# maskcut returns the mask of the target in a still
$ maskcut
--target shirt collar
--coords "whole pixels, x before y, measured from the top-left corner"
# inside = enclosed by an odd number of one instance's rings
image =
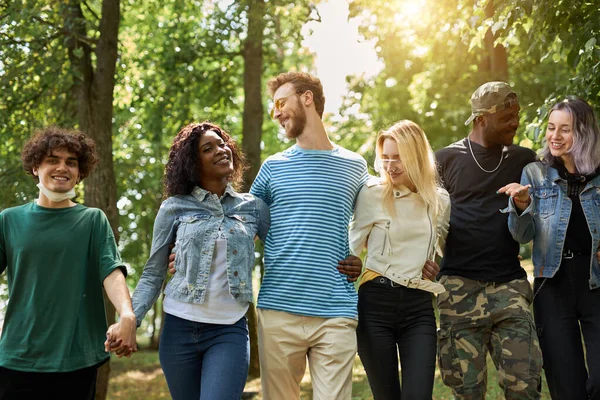
[[[396,187],[393,188],[393,192],[394,198],[400,198],[408,195],[412,193],[410,189],[403,185],[400,185],[400,186],[396,188]]]
[[[191,195],[201,202],[205,200],[207,196],[211,196],[213,194],[212,193],[200,187],[196,186],[192,192]],[[232,197],[239,197],[239,194],[235,191],[230,183],[228,183],[224,193],[223,197],[228,194]]]

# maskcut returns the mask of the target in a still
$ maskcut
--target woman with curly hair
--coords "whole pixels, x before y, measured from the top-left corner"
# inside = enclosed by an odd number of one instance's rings
[[[155,221],[151,253],[132,298],[138,326],[157,298],[166,277],[170,244],[174,242],[177,255],[175,264],[176,272],[165,288],[164,310],[166,314],[159,350],[160,361],[173,399],[237,399],[241,397],[247,376],[249,361],[249,335],[245,316],[249,303],[253,301],[252,272],[254,265],[254,239],[257,234],[263,240],[269,228],[269,210],[265,203],[249,194],[236,192],[232,185],[239,183],[244,165],[242,155],[229,135],[217,125],[205,122],[188,124],[178,133],[171,147],[164,181],[166,200],[162,203]]]

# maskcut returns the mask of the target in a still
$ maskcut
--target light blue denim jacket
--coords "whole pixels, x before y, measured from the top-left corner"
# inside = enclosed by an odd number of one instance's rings
[[[512,198],[509,198],[509,206],[501,211],[509,213],[508,223],[510,231],[514,239],[520,243],[526,243],[533,240],[533,250],[532,259],[534,267],[534,277],[554,277],[561,263],[564,244],[572,206],[572,202],[567,194],[567,181],[560,177],[557,170],[540,162],[535,162],[527,165],[522,172],[521,185],[531,184],[530,192],[531,204],[519,215]],[[587,221],[592,239],[591,247],[589,288],[594,290],[600,286],[600,268],[595,254],[600,242],[600,175],[587,183],[580,195],[581,205]]]
[[[162,203],[156,218],[154,226],[151,253],[132,297],[134,312],[139,326],[145,315],[157,299],[166,276],[170,244],[175,243],[176,258],[175,263],[176,272],[165,288],[165,296],[188,303],[204,303],[205,296],[216,238],[220,226],[227,239],[227,274],[231,296],[242,302],[253,302],[252,281],[252,271],[254,267],[254,239],[257,234],[263,241],[269,229],[270,219],[268,206],[260,199],[248,193],[237,193],[229,184],[224,195],[219,200],[218,196],[198,187],[189,195],[179,195],[170,197]]]

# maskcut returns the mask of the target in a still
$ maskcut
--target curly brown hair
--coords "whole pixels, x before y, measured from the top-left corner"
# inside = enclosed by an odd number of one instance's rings
[[[292,83],[298,94],[310,90],[313,94],[313,99],[315,104],[315,108],[319,116],[322,118],[324,110],[325,98],[321,81],[316,77],[303,72],[285,72],[287,73],[282,73],[275,77],[269,80],[267,84],[269,93],[271,97],[274,95],[278,88],[287,83]]]
[[[178,133],[174,140],[169,152],[169,158],[165,168],[164,187],[166,197],[189,194],[193,191],[194,187],[199,186],[199,177],[202,172],[200,169],[199,154],[198,147],[200,138],[206,131],[213,131],[219,135],[231,150],[233,159],[233,166],[234,170],[228,180],[236,187],[241,184],[243,173],[246,168],[244,155],[238,148],[232,137],[220,127],[207,121],[200,123],[191,123],[182,128]]]
[[[33,174],[33,169],[40,166],[46,156],[50,155],[53,150],[65,149],[77,155],[80,181],[86,177],[93,171],[99,160],[96,150],[95,142],[91,139],[86,137],[81,131],[64,129],[55,126],[51,126],[34,131],[34,135],[27,141],[23,148],[21,155],[23,169],[36,180],[40,179]]]

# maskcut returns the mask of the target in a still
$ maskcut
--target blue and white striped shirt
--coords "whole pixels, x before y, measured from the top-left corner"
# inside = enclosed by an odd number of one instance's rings
[[[358,154],[337,146],[330,150],[308,150],[295,146],[268,158],[263,164],[251,188],[251,193],[265,201],[270,206],[271,226],[265,242],[265,274],[259,294],[258,303],[259,308],[325,318],[338,317],[357,318],[357,296],[353,285],[336,268],[338,261],[349,256],[348,227],[357,194],[368,177],[365,160]]]

